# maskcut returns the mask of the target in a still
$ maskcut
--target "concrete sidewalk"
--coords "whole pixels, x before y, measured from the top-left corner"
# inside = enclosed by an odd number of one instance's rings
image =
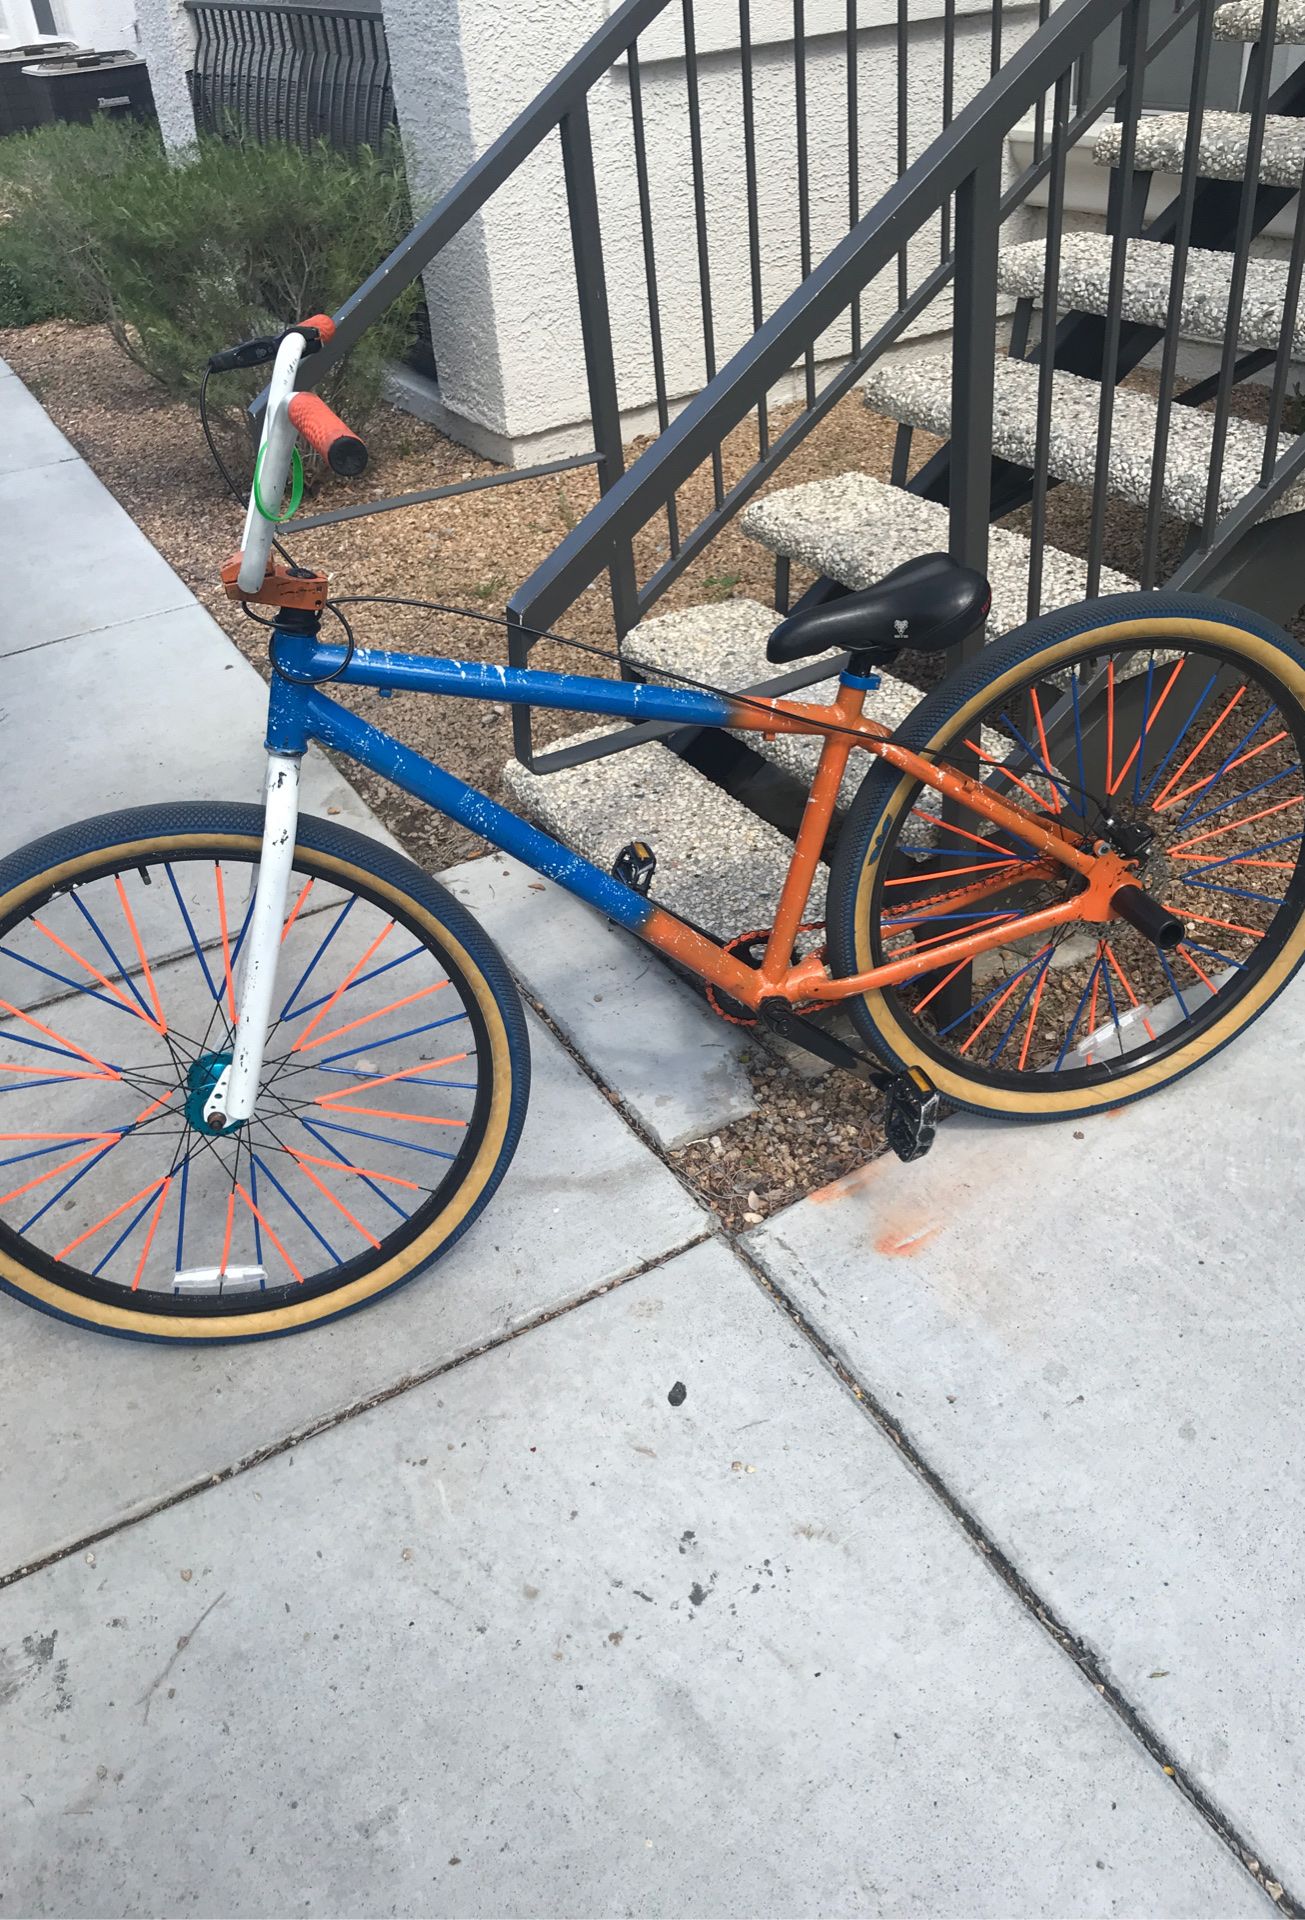
[[[259,1347],[183,1352],[94,1338],[0,1298],[0,1914],[1232,1916],[1272,1907],[1236,1850],[1305,1887],[1301,1807],[1298,1361],[1303,1331],[1287,1161],[1305,997],[1180,1092],[1089,1128],[999,1132],[951,1123],[923,1168],[880,1162],[731,1245],[655,1150],[744,1112],[750,1095],[729,1035],[612,931],[491,858],[451,874],[572,1050],[532,1020],[536,1083],[522,1151],[485,1219],[431,1275],[351,1321]],[[0,642],[0,730],[9,777],[6,846],[103,806],[201,793],[251,798],[259,787],[262,684],[11,376],[0,372],[0,511],[17,609]],[[381,832],[338,772],[317,760],[308,804]],[[72,513],[93,599],[63,563]]]

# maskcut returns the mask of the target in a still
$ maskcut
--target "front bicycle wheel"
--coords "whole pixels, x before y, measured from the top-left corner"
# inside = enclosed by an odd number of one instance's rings
[[[370,1303],[444,1254],[486,1204],[513,1157],[529,1091],[529,1045],[518,993],[489,937],[444,888],[382,845],[318,819],[301,817],[278,969],[277,997],[254,1119],[215,1130],[203,1117],[208,1094],[231,1057],[238,971],[261,846],[261,808],[199,803],[128,810],[58,832],[0,862],[0,1287],[39,1308],[104,1332],[159,1339],[240,1340],[294,1332]]]
[[[1283,631],[1236,606],[1192,595],[1141,593],[1100,599],[1046,616],[989,647],[925,699],[894,738],[915,751],[974,774],[1006,802],[1132,859],[1142,888],[1183,920],[1187,936],[1171,954],[1122,921],[1072,924],[1047,935],[1019,936],[967,963],[928,966],[910,980],[849,1001],[852,1018],[888,1062],[922,1066],[949,1101],[978,1111],[1033,1118],[1068,1117],[1119,1105],[1169,1084],[1226,1045],[1267,1007],[1305,959],[1305,705],[1305,654]],[[936,792],[881,762],[864,780],[839,839],[827,901],[831,964],[843,976],[942,945],[957,935],[999,927],[1071,896],[1079,883],[1068,869],[1037,860],[1030,845],[962,807],[940,810]]]

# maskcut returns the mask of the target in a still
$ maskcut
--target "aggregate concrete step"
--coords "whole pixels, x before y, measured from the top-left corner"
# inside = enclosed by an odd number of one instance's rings
[[[951,356],[941,354],[875,369],[865,386],[866,403],[898,420],[945,436],[950,429]],[[1096,472],[1096,439],[1101,390],[1097,382],[1064,372],[1054,373],[1048,463],[1053,476],[1091,488]],[[1195,523],[1201,519],[1212,458],[1213,414],[1175,405],[1170,414],[1163,492],[1165,508],[1176,518]],[[1109,492],[1140,506],[1149,502],[1158,408],[1151,396],[1123,387],[1116,390],[1108,471]],[[1028,466],[1034,458],[1037,425],[1039,366],[1003,356],[996,360],[993,423],[993,452]],[[1219,512],[1229,511],[1258,480],[1265,441],[1261,427],[1233,418],[1228,423],[1219,490]],[[1278,517],[1305,507],[1305,482],[1298,482],[1281,496],[1265,517]],[[1280,457],[1295,443],[1285,436],[1279,443]]]
[[[627,635],[623,649],[627,658],[651,679],[675,680],[681,674],[735,692],[775,677],[780,670],[766,659],[766,642],[782,615],[748,598],[686,609],[644,621]],[[748,731],[737,736],[757,753],[806,784],[813,778],[822,746],[817,736],[780,735],[770,738]],[[899,727],[922,697],[918,688],[885,674],[878,689],[867,698],[867,713],[892,728]],[[830,704],[838,693],[837,677],[831,676],[783,696],[798,703]],[[854,752],[840,787],[839,806],[849,805],[867,769],[865,756]]]
[[[652,893],[659,903],[723,937],[770,925],[793,849],[788,839],[656,741],[562,770],[539,775],[510,760],[503,776],[511,799],[548,832],[607,871],[622,846],[636,837],[649,841],[659,861]],[[811,918],[822,916],[827,875],[823,864],[818,870],[810,904]],[[596,738],[613,730],[605,726],[571,736],[562,746]]]
[[[1198,153],[1198,170],[1203,177],[1228,181],[1242,181],[1246,174],[1251,115],[1234,112],[1208,110],[1203,114]],[[1296,188],[1300,185],[1305,164],[1305,120],[1288,116],[1266,115],[1258,174],[1260,184]],[[1188,128],[1188,114],[1178,111],[1144,116],[1138,124],[1134,164],[1136,171],[1170,174],[1181,173]],[[1116,166],[1120,155],[1122,123],[1110,123],[1096,138],[1093,157],[1098,165]]]
[[[1230,253],[1191,248],[1188,253],[1180,306],[1179,331],[1187,337],[1222,342],[1227,323],[1232,265]],[[1058,307],[1061,314],[1073,310],[1104,316],[1108,312],[1113,240],[1106,234],[1080,233],[1063,237],[1059,267]],[[1122,287],[1121,313],[1127,321],[1163,328],[1169,320],[1174,248],[1157,242],[1133,240],[1128,243]],[[1288,273],[1286,261],[1251,259],[1248,263],[1236,337],[1243,348],[1277,348],[1284,316]],[[1041,303],[1044,288],[1045,242],[1029,241],[1001,249],[998,262],[999,287],[1006,293]],[[1305,315],[1297,315],[1293,336],[1294,357],[1305,357]]]
[[[1230,0],[1230,4],[1218,7],[1213,16],[1213,32],[1216,39],[1251,42],[1260,39],[1263,16],[1262,0]],[[1280,0],[1276,18],[1274,40],[1279,45],[1305,45],[1305,0]]]
[[[773,493],[749,505],[740,517],[744,531],[763,545],[853,589],[869,586],[898,564],[929,551],[946,551],[950,542],[948,509],[856,471]],[[988,572],[994,594],[985,632],[993,640],[1026,621],[1031,545],[1025,536],[996,526],[990,530]],[[1039,611],[1045,612],[1082,600],[1086,589],[1086,562],[1049,545],[1044,550]],[[1102,568],[1099,591],[1104,594],[1136,590],[1137,582],[1114,569]]]

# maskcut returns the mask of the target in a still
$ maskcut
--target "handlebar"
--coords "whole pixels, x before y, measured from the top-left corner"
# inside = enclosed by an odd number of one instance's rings
[[[365,469],[368,458],[367,446],[316,393],[296,392],[288,406],[288,417],[301,436],[338,474],[356,476]]]

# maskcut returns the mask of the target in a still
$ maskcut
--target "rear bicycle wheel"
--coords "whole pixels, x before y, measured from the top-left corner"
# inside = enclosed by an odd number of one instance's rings
[[[530,1051],[519,996],[496,948],[464,908],[412,863],[358,834],[302,816],[278,968],[277,994],[255,1118],[215,1133],[202,1116],[208,1092],[230,1058],[239,965],[261,845],[261,808],[200,803],[129,810],[58,832],[0,862],[0,1287],[36,1307],[105,1332],[158,1339],[238,1340],[290,1333],[372,1302],[444,1254],[487,1203],[510,1161],[525,1117]]]
[[[1032,1118],[1070,1117],[1121,1104],[1169,1084],[1218,1051],[1262,1013],[1305,959],[1305,654],[1283,631],[1240,608],[1196,596],[1155,593],[1114,596],[1049,615],[995,644],[927,697],[894,738],[916,751],[974,772],[1011,806],[1135,852],[1140,885],[1184,920],[1187,938],[1169,955],[1126,923],[1076,924],[1047,936],[1022,936],[961,966],[938,966],[907,982],[848,1001],[857,1026],[886,1061],[923,1067],[949,1101],[979,1111]],[[862,784],[840,838],[828,892],[830,955],[835,973],[853,974],[968,932],[1000,926],[1073,894],[1070,870],[1045,867],[1017,837],[964,810],[942,818],[934,791],[880,762]]]

